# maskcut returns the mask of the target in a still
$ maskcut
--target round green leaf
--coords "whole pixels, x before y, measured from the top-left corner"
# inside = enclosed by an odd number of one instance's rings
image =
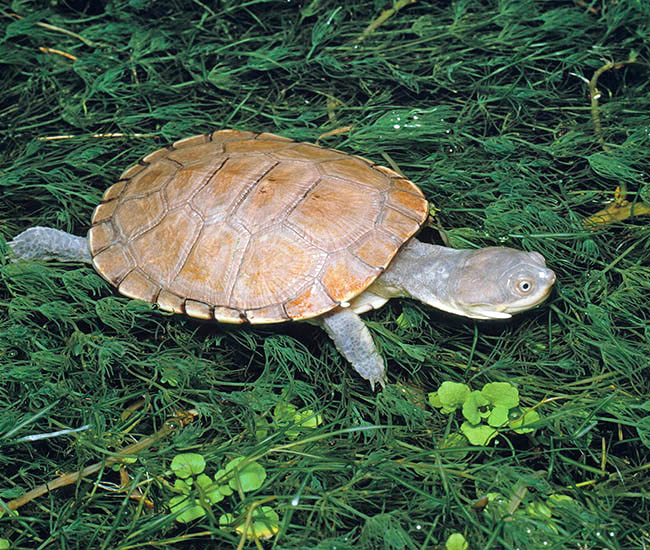
[[[439,397],[437,392],[431,392],[429,393],[428,394],[428,401],[431,406],[435,408],[442,408],[443,404]]]
[[[488,403],[487,399],[482,395],[480,391],[471,391],[462,406],[462,412],[464,417],[472,424],[479,424],[483,415],[481,413],[481,408],[486,406]]]
[[[206,512],[197,500],[186,495],[178,495],[170,499],[169,504],[172,513],[180,513],[175,519],[181,523],[187,523],[204,516]]]
[[[449,434],[442,444],[441,448],[450,450],[445,453],[445,457],[449,457],[458,460],[463,459],[468,453],[467,447],[468,443],[467,438],[462,434],[453,432]],[[452,451],[450,449],[459,449]]]
[[[191,491],[192,482],[193,482],[192,478],[188,478],[187,480],[180,479],[176,479],[173,486],[175,491],[181,493],[185,494],[189,494]]]
[[[202,490],[204,495],[206,499],[210,504],[214,504],[224,499],[224,495],[220,492],[220,488],[218,484],[205,474],[200,474],[196,480],[196,486]]]
[[[485,384],[481,392],[484,397],[488,400],[491,405],[495,406],[499,406],[510,409],[519,405],[519,397],[518,390],[508,382],[495,382],[486,384]]]
[[[555,506],[570,505],[574,503],[574,499],[566,495],[556,494],[551,494],[546,502],[547,506],[553,509]]]
[[[467,438],[472,445],[484,446],[499,433],[493,428],[489,426],[481,424],[477,425],[473,425],[468,422],[464,422],[461,426],[461,431]]]
[[[504,407],[496,406],[491,409],[488,419],[488,424],[493,427],[501,427],[505,425],[508,421],[508,415],[509,409]]]
[[[542,520],[543,521],[547,521],[551,519],[551,509],[545,504],[542,502],[536,501],[528,504],[526,508],[527,514],[531,517]]]
[[[436,393],[439,401],[442,405],[442,412],[446,413],[450,413],[454,411],[463,404],[470,394],[470,388],[465,384],[448,381],[444,381],[440,386]]]
[[[278,532],[280,519],[277,513],[269,506],[262,506],[255,509],[252,516],[252,521],[247,530],[246,537],[250,539],[258,538],[266,539],[270,538]],[[233,515],[228,513],[220,516],[218,524],[222,527],[234,527],[235,531],[241,535],[244,531],[244,524],[233,525],[235,519]]]
[[[307,428],[315,428],[322,424],[323,420],[322,415],[316,414],[310,409],[305,410],[294,415],[294,422],[302,427]]]
[[[458,533],[454,533],[449,536],[445,544],[445,550],[468,550],[469,546],[466,540],[462,534]]]
[[[519,434],[534,432],[536,428],[530,428],[525,426],[535,423],[540,420],[540,416],[535,409],[528,409],[523,411],[519,417],[514,420],[510,422],[509,426],[514,431]]]
[[[266,473],[264,468],[256,462],[252,462],[239,469],[238,464],[245,460],[245,457],[237,457],[229,462],[225,468],[226,472],[232,472],[233,474],[229,481],[229,485],[233,490],[237,490],[239,486],[243,492],[247,492],[255,490],[261,487],[266,477]]]
[[[229,474],[225,469],[221,469],[217,471],[214,477],[216,483],[218,484],[220,493],[225,496],[233,495],[233,490],[228,486],[228,482]]]
[[[206,463],[202,455],[195,453],[183,453],[175,456],[171,464],[171,468],[177,477],[184,479],[194,475],[202,473],[205,468]]]
[[[279,424],[285,424],[293,422],[294,416],[297,410],[296,406],[290,403],[282,402],[275,406],[273,413],[274,420]]]
[[[9,540],[5,539],[0,539],[0,550],[9,550],[10,546]]]

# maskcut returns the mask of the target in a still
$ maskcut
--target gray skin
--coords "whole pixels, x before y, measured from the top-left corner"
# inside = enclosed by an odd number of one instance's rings
[[[459,250],[423,243],[412,238],[399,252],[385,271],[367,290],[348,304],[343,304],[327,314],[313,320],[324,328],[339,351],[363,378],[368,380],[374,389],[375,384],[385,385],[385,366],[368,329],[358,314],[381,306],[390,298],[405,297],[419,300],[435,308],[474,319],[506,319],[517,313],[537,306],[547,297],[556,278],[554,272],[547,268],[541,254],[500,247],[491,247],[474,250]],[[51,259],[92,263],[87,239],[49,228],[36,227],[24,231],[9,243],[17,259]]]

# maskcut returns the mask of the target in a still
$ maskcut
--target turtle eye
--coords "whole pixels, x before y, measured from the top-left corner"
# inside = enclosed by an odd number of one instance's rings
[[[533,290],[534,286],[533,281],[527,279],[523,279],[519,281],[518,282],[516,288],[519,294],[526,295],[528,294]]]

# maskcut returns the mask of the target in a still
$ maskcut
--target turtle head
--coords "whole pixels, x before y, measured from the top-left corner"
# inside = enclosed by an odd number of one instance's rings
[[[469,251],[455,267],[456,271],[449,280],[454,282],[450,285],[448,297],[451,311],[474,319],[506,319],[519,312],[535,307],[546,299],[556,279],[554,272],[547,268],[543,256],[536,252],[525,252],[513,249],[500,247],[490,247],[477,250]]]

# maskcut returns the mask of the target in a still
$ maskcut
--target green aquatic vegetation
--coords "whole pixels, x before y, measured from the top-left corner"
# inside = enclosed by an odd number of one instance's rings
[[[229,461],[211,477],[204,473],[207,464],[203,456],[197,453],[180,453],[173,458],[170,468],[176,478],[173,484],[173,490],[179,494],[169,499],[169,507],[176,521],[183,523],[189,523],[211,513],[211,507],[237,492],[243,494],[255,491],[262,487],[267,475],[263,466],[244,457],[236,457]],[[279,516],[270,506],[251,508],[252,520],[246,531],[246,536],[250,538],[267,538],[278,530]],[[233,513],[223,513],[219,519],[219,525],[226,529],[233,524],[236,531],[243,533]]]
[[[530,425],[540,421],[540,414],[535,409],[523,409],[519,407],[519,392],[514,386],[505,382],[486,383],[481,390],[472,390],[466,384],[444,381],[436,392],[431,392],[428,397],[429,404],[433,407],[440,409],[442,413],[449,414],[461,409],[465,420],[460,427],[460,431],[472,445],[485,445],[498,434],[497,428],[507,427],[519,434],[535,432]],[[452,446],[457,446],[455,442]]]

